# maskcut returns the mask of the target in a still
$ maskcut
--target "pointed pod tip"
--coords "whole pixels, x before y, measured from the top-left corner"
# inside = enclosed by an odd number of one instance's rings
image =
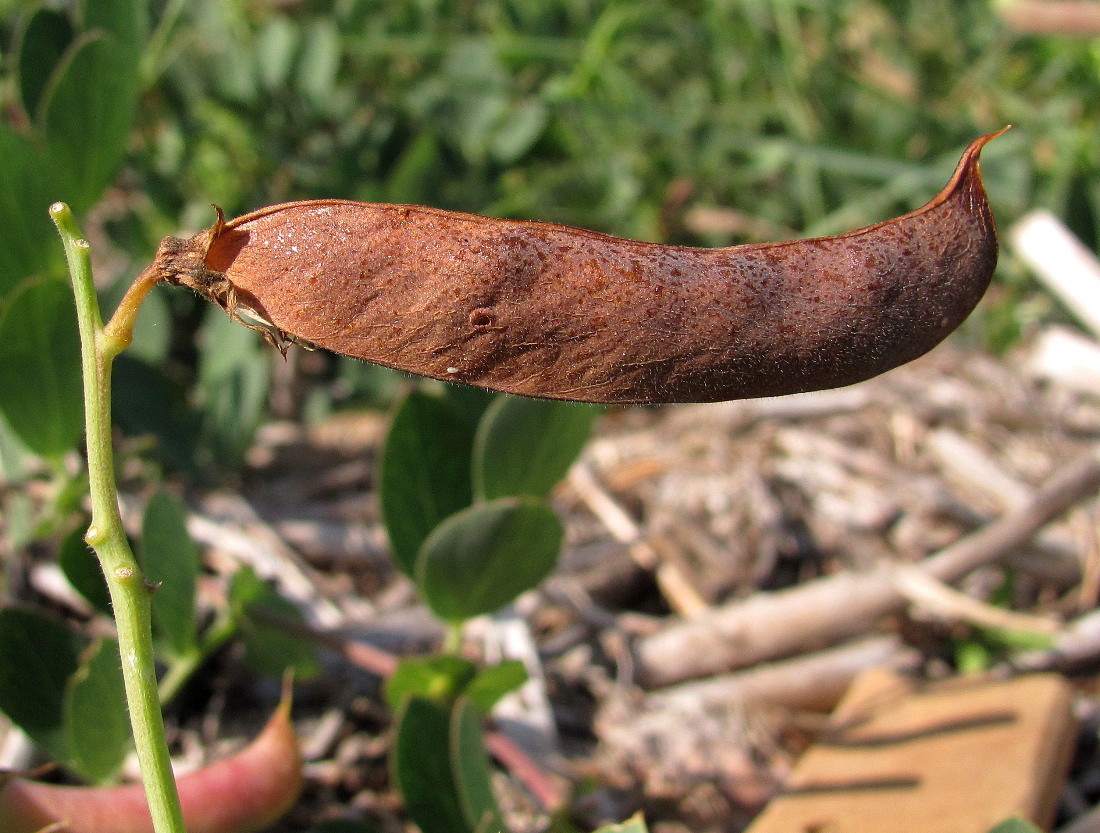
[[[985,146],[984,145],[1001,136],[1014,126],[1011,124],[1006,124],[1004,127],[994,132],[978,138],[972,144],[976,145],[978,150]]]
[[[978,162],[980,154],[985,145],[999,137],[1012,128],[1012,124],[1007,124],[999,130],[976,138],[968,145],[961,157],[954,173],[948,184],[932,203],[937,203],[955,190],[965,181],[981,183],[981,174]]]

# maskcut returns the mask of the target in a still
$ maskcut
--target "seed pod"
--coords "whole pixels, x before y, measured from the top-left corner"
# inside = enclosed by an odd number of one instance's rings
[[[290,700],[286,696],[254,741],[234,755],[179,777],[176,781],[186,829],[192,833],[251,833],[268,827],[289,809],[301,789],[301,756],[290,718]],[[0,787],[0,830],[4,833],[33,833],[58,820],[65,822],[65,833],[154,833],[144,790],[140,784],[111,787],[77,787],[52,785],[16,778]]]
[[[293,339],[412,373],[528,396],[612,403],[700,402],[778,395],[850,384],[889,370],[930,350],[962,322],[985,292],[997,260],[996,232],[978,170],[979,151],[997,132],[970,144],[948,185],[927,206],[903,216],[835,237],[710,249],[644,243],[553,224],[511,221],[421,207],[322,200],[272,206],[216,225],[188,241],[168,237],[160,248],[156,265],[163,277],[207,296],[278,345]]]

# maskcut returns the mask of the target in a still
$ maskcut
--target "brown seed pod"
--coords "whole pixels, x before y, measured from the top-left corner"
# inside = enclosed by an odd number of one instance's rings
[[[881,373],[928,352],[962,322],[985,292],[997,259],[997,235],[977,166],[980,149],[1004,130],[973,141],[944,190],[918,211],[840,236],[713,249],[643,243],[553,224],[502,220],[423,207],[330,200],[296,202],[262,209],[215,226],[189,240],[165,239],[155,264],[164,278],[206,295],[276,344],[295,339],[411,373],[523,395],[583,401],[625,403],[697,402],[768,396],[846,385]]]

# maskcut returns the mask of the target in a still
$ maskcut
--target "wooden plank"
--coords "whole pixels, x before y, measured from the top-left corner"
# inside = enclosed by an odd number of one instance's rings
[[[787,787],[756,819],[747,833],[869,833],[902,829],[933,833],[985,833],[998,822],[1018,813],[1046,829],[1052,821],[1056,802],[1070,759],[1075,733],[1070,687],[1059,675],[1039,674],[1003,681],[961,679],[921,687],[899,675],[878,669],[860,675],[834,714],[830,729],[802,756]]]

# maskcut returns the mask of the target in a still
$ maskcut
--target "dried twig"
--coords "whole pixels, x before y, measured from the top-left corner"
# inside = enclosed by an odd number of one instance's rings
[[[982,627],[1040,634],[1052,634],[1058,632],[1062,626],[1057,620],[991,606],[958,591],[937,580],[918,567],[903,565],[895,570],[895,587],[911,603],[948,621],[961,621]]]
[[[572,467],[569,477],[569,483],[589,508],[600,520],[615,539],[628,546],[632,558],[643,568],[654,571],[658,585],[672,609],[685,616],[692,616],[708,608],[707,603],[689,582],[677,565],[661,558],[651,544],[647,541],[641,528],[607,491],[602,488],[589,468],[582,463]]]
[[[650,693],[643,699],[643,708],[648,711],[670,707],[703,709],[734,703],[749,705],[764,704],[800,710],[828,711],[837,703],[851,681],[859,672],[872,667],[887,667],[898,670],[914,667],[919,658],[916,651],[906,648],[899,637],[889,634],[869,637],[804,656],[765,664],[742,671],[677,685]]]
[[[715,609],[686,622],[677,623],[636,643],[636,655],[639,677],[649,686],[658,686],[728,670],[822,646],[870,630],[882,616],[902,609],[905,600],[895,587],[893,566],[887,565],[862,573],[847,572],[775,593],[762,594]],[[1054,476],[1039,488],[1030,502],[925,560],[923,567],[927,574],[942,581],[952,581],[980,566],[995,561],[1029,540],[1041,527],[1100,486],[1100,457],[1090,456],[1077,465]]]

